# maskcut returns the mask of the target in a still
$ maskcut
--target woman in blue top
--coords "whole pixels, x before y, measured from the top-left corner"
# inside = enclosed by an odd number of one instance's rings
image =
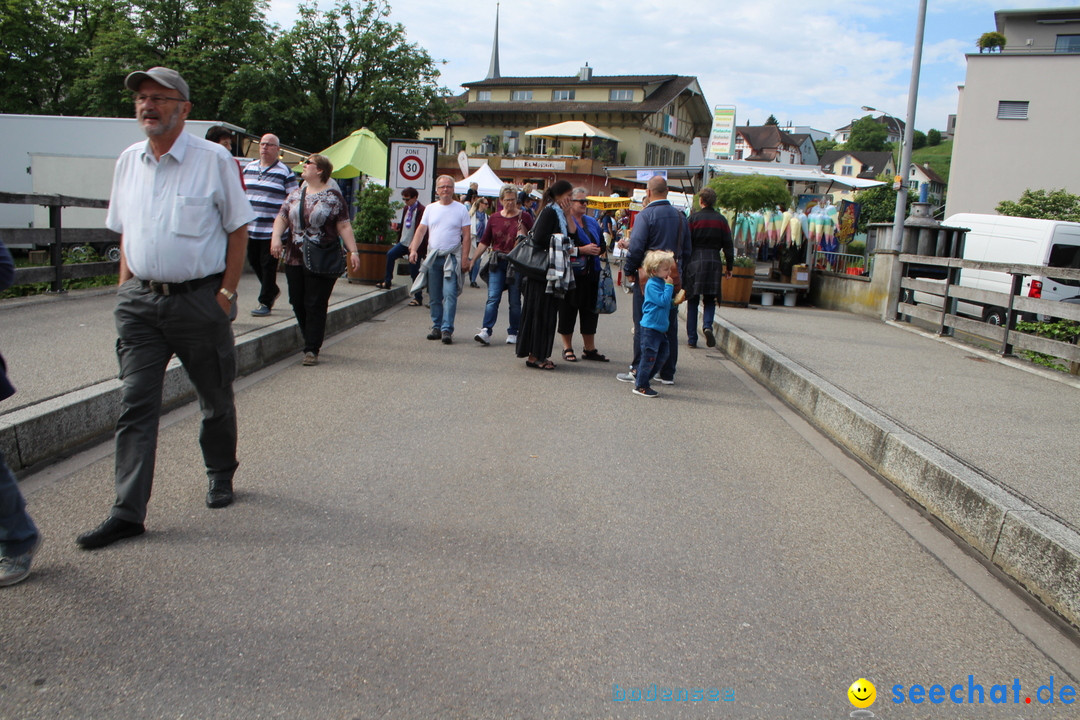
[[[570,363],[578,361],[572,346],[572,337],[577,319],[580,315],[580,330],[583,341],[583,359],[607,363],[608,359],[595,348],[595,335],[598,323],[596,305],[601,267],[599,257],[606,249],[600,225],[587,211],[587,190],[580,186],[572,191],[570,212],[567,218],[571,233],[576,233],[577,256],[572,259],[571,264],[574,273],[575,287],[567,292],[560,309],[557,329],[563,344],[563,358]]]

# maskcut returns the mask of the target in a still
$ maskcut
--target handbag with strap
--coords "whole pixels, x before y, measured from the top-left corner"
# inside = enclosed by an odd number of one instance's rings
[[[533,235],[531,231],[528,235],[519,236],[514,248],[507,255],[507,260],[517,273],[526,277],[537,279],[546,279],[549,264],[548,249],[537,247],[533,241]]]
[[[602,262],[595,308],[596,314],[610,314],[615,312],[617,304],[613,279],[608,259],[604,257]]]
[[[307,224],[305,214],[306,185],[301,191],[299,212],[301,233],[304,237],[301,247],[304,267],[312,274],[322,277],[338,277],[345,272],[345,256],[340,238],[335,236],[332,240],[321,242],[306,235]]]

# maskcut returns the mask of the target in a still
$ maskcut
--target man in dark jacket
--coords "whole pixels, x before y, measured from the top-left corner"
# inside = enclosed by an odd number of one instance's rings
[[[698,299],[704,299],[704,310],[702,320],[702,329],[708,348],[716,345],[712,327],[716,305],[720,297],[721,275],[729,279],[732,275],[734,252],[732,234],[726,218],[714,208],[716,192],[706,186],[699,194],[700,210],[689,217],[689,226],[692,248],[691,258],[684,280],[687,297],[687,313],[686,320],[687,342],[689,347],[697,347]],[[720,258],[721,250],[724,256],[723,265]]]
[[[40,546],[41,536],[26,510],[25,502],[15,478],[0,451],[0,587],[16,584],[27,577],[34,554]],[[6,289],[12,285],[14,278],[14,264],[8,249],[0,241],[0,290]],[[0,401],[9,397],[16,391],[6,376],[6,365],[0,355]]]
[[[666,250],[674,253],[676,262],[676,293],[681,287],[680,277],[689,264],[691,245],[686,218],[680,211],[673,207],[667,199],[668,189],[666,178],[658,175],[649,179],[646,191],[646,206],[637,216],[632,231],[627,258],[624,263],[624,273],[631,278],[637,274],[646,253],[652,250]],[[643,281],[634,284],[633,295],[633,317],[635,329],[633,347],[633,359],[630,372],[617,374],[617,379],[624,382],[633,382],[640,357],[640,324],[643,300]],[[659,371],[657,380],[662,384],[673,385],[678,353],[678,320],[677,311],[673,305],[668,330],[670,353],[667,361]]]

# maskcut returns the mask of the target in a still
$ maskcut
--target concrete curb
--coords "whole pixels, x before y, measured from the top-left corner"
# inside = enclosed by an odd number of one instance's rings
[[[0,448],[10,469],[21,474],[35,470],[91,444],[99,443],[111,436],[120,408],[121,382],[111,379],[0,416]],[[298,350],[302,344],[295,318],[244,334],[237,339],[237,377],[248,375]],[[354,326],[402,300],[409,294],[406,286],[397,286],[387,291],[354,298],[334,304],[329,308],[326,331],[329,336]],[[167,368],[163,392],[163,411],[194,399],[194,391],[178,360],[174,358]]]
[[[802,366],[728,322],[719,318],[715,324],[717,347],[767,388],[805,416],[812,424],[896,486],[1046,605],[1072,624],[1080,628],[1080,534],[1033,507],[970,466]]]

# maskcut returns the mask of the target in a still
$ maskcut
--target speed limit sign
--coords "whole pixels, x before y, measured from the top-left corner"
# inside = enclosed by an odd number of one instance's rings
[[[399,171],[402,177],[409,181],[415,181],[423,175],[424,171],[424,163],[422,158],[414,155],[403,157],[399,166]]]
[[[387,185],[392,189],[391,201],[400,202],[401,192],[407,188],[417,191],[421,203],[428,204],[434,200],[434,189],[439,143],[435,140],[408,140],[391,138],[388,143],[387,172]]]

